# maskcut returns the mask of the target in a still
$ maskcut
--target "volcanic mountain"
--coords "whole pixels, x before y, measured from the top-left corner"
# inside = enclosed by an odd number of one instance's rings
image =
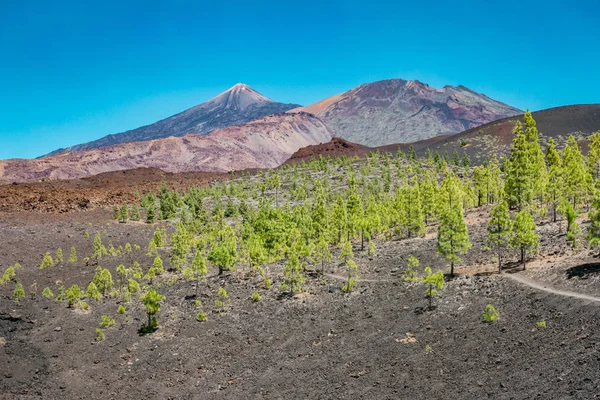
[[[275,102],[266,97],[244,84],[240,83],[206,102],[155,123],[124,132],[109,135],[93,141],[57,150],[48,155],[52,155],[66,151],[71,152],[104,147],[122,143],[153,140],[172,136],[179,137],[190,133],[205,135],[215,130],[241,124],[266,116],[286,111],[299,106],[295,104],[286,104]]]
[[[311,105],[294,109],[287,112],[305,111],[319,116],[329,125],[336,130],[338,136],[353,142],[372,147],[395,143],[412,142],[444,134],[454,134],[498,119],[520,114],[522,111],[461,86],[446,86],[440,89],[433,88],[428,85],[415,80],[392,79],[362,85],[347,92],[333,96]]]
[[[43,179],[61,179],[78,178],[106,172],[146,167],[157,168],[170,172],[206,171],[221,172],[254,168],[270,168],[279,166],[300,148],[330,141],[335,132],[316,116],[306,113],[297,113],[291,114],[281,113],[254,120],[245,124],[233,126],[214,131],[207,135],[190,134],[180,137],[173,137],[137,142],[131,142],[95,149],[90,149],[63,153],[32,160],[16,159],[0,161],[0,180],[5,182],[32,181]]]

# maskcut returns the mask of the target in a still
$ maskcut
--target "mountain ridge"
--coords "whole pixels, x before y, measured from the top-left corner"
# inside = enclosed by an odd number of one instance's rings
[[[74,152],[89,149],[100,148],[122,143],[145,141],[173,136],[178,137],[191,133],[205,135],[215,130],[245,123],[262,117],[280,113],[299,106],[295,104],[288,104],[275,102],[245,84],[239,83],[205,102],[153,123],[129,130],[114,134],[110,134],[95,140],[56,150],[39,158],[41,158],[67,152]]]
[[[321,119],[309,113],[297,113],[293,114],[279,113],[254,120],[247,123],[213,131],[208,135],[189,134],[179,137],[170,137],[138,142],[123,143],[97,149],[89,149],[73,152],[66,152],[38,159],[15,159],[0,161],[0,180],[6,183],[33,181],[43,179],[63,179],[80,178],[106,172],[142,168],[159,168],[167,172],[184,172],[199,171],[224,172],[254,168],[271,168],[279,166],[300,148],[330,141],[335,133]]]
[[[502,118],[523,113],[519,109],[507,105],[461,85],[453,86],[447,85],[439,90],[417,80],[389,79],[361,85],[342,93],[332,96],[310,105],[289,110],[289,113],[303,111],[312,113],[320,117],[337,131],[338,136],[352,142],[372,147],[404,142],[412,142],[444,134],[454,134]]]

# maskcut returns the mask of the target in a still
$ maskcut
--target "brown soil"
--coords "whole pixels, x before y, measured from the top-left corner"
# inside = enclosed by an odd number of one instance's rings
[[[141,168],[133,170],[127,170],[104,173],[87,178],[29,183],[16,183],[5,185],[0,185],[0,212],[29,211],[56,212],[62,213],[70,211],[91,209],[115,205],[134,201],[137,193],[143,194],[149,191],[156,191],[164,181],[172,189],[186,189],[193,186],[204,186],[212,181],[229,179],[230,174],[222,173],[200,172],[170,173],[154,168]]]
[[[308,146],[300,149],[287,160],[285,164],[295,164],[317,158],[320,156],[327,157],[339,157],[343,155],[348,157],[355,156],[365,156],[369,151],[376,150],[356,143],[353,143],[341,138],[334,138],[329,142],[321,144]]]

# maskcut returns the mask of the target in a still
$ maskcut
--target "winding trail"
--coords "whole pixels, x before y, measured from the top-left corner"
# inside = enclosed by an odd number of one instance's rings
[[[593,296],[574,292],[555,289],[551,287],[546,285],[532,280],[524,276],[517,274],[503,274],[502,276],[506,277],[515,281],[533,288],[538,290],[550,293],[561,296],[568,297],[576,298],[600,303],[600,297]]]
[[[400,279],[396,278],[390,278],[368,279],[369,278],[364,279],[359,277],[354,279],[358,282],[393,282],[400,281]],[[347,280],[347,276],[329,273],[325,273],[323,275],[334,279],[343,280],[341,281]]]

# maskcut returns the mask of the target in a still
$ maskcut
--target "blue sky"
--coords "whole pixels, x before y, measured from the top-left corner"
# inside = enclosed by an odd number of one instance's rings
[[[436,87],[461,84],[515,106],[534,110],[567,104],[600,102],[600,23],[600,6],[594,1],[432,1],[428,2],[378,1],[352,1],[287,2],[277,1],[104,1],[100,2],[0,0],[0,159],[38,156],[60,147],[76,144],[147,124],[203,102],[241,81],[276,101],[308,104],[367,82],[391,78],[417,79]]]

